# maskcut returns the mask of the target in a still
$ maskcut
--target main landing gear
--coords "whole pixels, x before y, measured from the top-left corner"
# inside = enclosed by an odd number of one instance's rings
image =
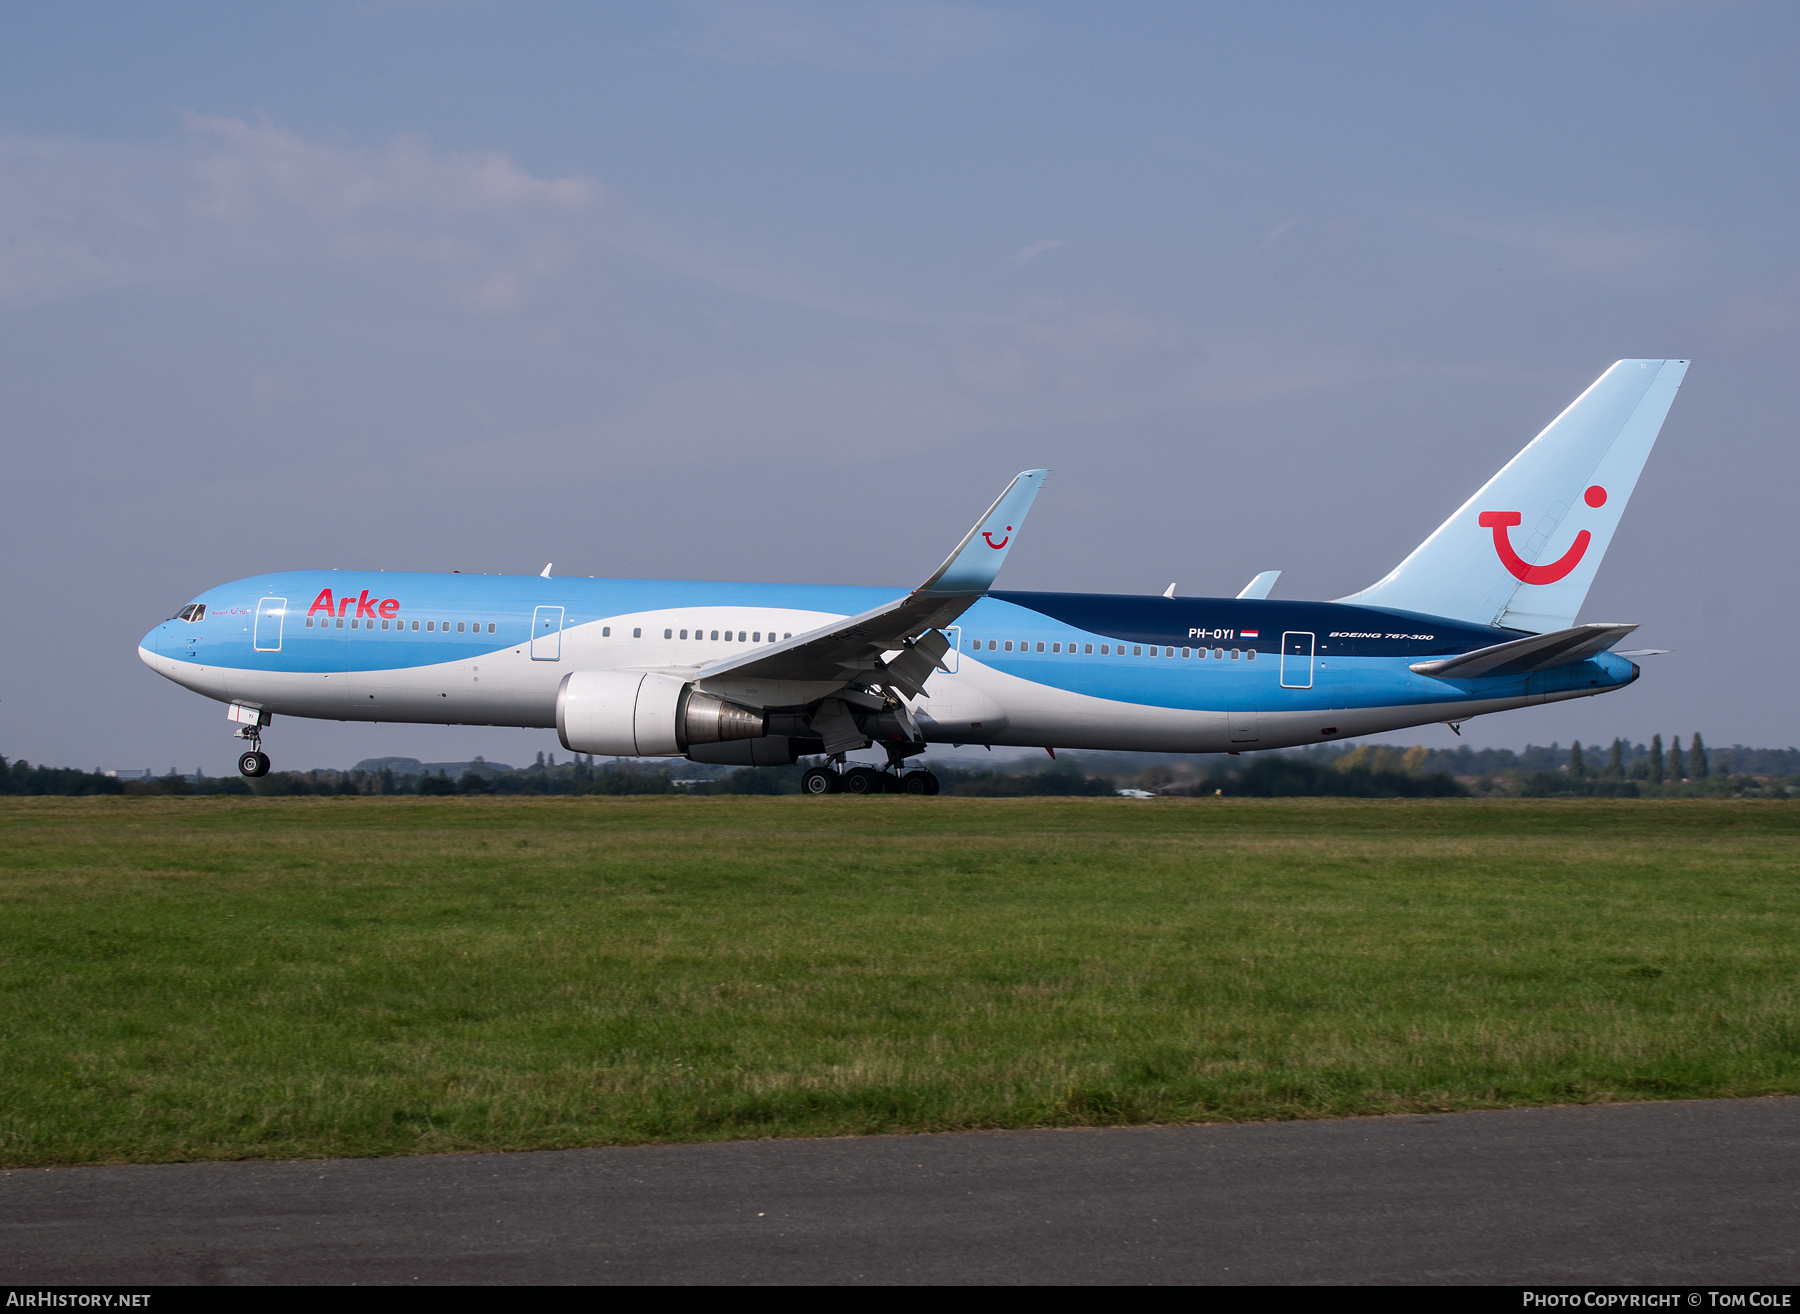
[[[872,795],[886,793],[900,793],[918,796],[937,795],[940,791],[939,782],[932,772],[922,769],[900,772],[893,763],[887,770],[863,765],[844,768],[842,758],[835,758],[830,766],[814,766],[804,772],[801,779],[801,792],[810,795],[822,795],[840,792],[855,795]]]

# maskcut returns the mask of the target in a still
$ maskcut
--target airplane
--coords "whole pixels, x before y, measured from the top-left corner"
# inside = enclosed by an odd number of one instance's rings
[[[1618,361],[1388,574],[1364,590],[1330,602],[1272,600],[1277,571],[1264,571],[1231,598],[997,591],[992,587],[1047,477],[1044,469],[1019,473],[933,574],[915,588],[557,577],[331,570],[259,574],[205,591],[143,637],[138,655],[157,674],[226,705],[247,778],[270,771],[261,736],[276,715],[349,721],[553,728],[572,753],[738,765],[792,764],[814,756],[801,781],[806,794],[937,793],[936,776],[907,763],[936,744],[1216,753],[1305,745],[1435,723],[1459,726],[1474,716],[1610,692],[1640,678],[1636,658],[1659,650],[1611,651],[1636,625],[1574,622],[1684,375],[1688,361],[1635,359]],[[878,746],[888,759],[882,767],[848,763],[847,754]]]

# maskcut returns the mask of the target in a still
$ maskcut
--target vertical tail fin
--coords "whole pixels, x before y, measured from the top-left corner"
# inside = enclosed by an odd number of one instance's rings
[[[1538,633],[1570,627],[1577,615],[1689,363],[1675,360],[1622,360],[1602,376],[1386,577],[1341,602],[1402,610]]]

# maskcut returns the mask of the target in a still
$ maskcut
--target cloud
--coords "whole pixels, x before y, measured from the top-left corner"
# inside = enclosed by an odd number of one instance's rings
[[[1065,244],[1062,239],[1044,239],[1033,243],[1014,253],[1005,263],[1008,268],[1017,268]]]
[[[1285,344],[1243,339],[1197,342],[1176,326],[1121,309],[1036,296],[1003,313],[967,316],[905,342],[891,336],[822,357],[693,371],[646,381],[626,403],[590,420],[571,421],[511,438],[503,451],[478,443],[454,454],[451,469],[471,464],[494,482],[515,481],[544,468],[586,470],[603,456],[607,469],[657,467],[702,452],[737,459],[754,452],[758,461],[833,461],[850,448],[910,460],[1010,433],[1051,443],[1052,435],[1083,431],[1099,437],[1151,416],[1188,415],[1367,379],[1382,371],[1357,354],[1312,352]]]
[[[327,148],[275,127],[192,115],[186,124],[193,147],[192,173],[197,185],[188,213],[219,248],[246,262],[292,261],[362,271],[415,267],[439,272],[461,298],[489,310],[513,310],[540,284],[568,267],[591,238],[593,223],[605,206],[605,190],[591,177],[537,178],[500,153],[439,153],[417,138],[399,138],[375,150]]]
[[[1754,343],[1773,338],[1784,338],[1800,327],[1800,280],[1790,279],[1785,283],[1736,293],[1723,297],[1713,308],[1707,319],[1708,330],[1721,337],[1737,343]]]
[[[1254,260],[1273,245],[1283,236],[1298,226],[1298,221],[1290,219],[1277,224],[1256,248],[1248,255],[1247,260]]]
[[[413,136],[371,148],[325,145],[272,125],[195,114],[185,118],[186,147],[160,150],[0,137],[0,305],[39,303],[108,288],[203,281],[246,271],[300,268],[406,288],[407,294],[479,314],[511,314],[550,303],[602,271],[605,256],[621,256],[731,293],[852,317],[893,320],[897,315],[878,301],[845,293],[826,275],[763,251],[744,251],[627,208],[592,176],[535,176],[503,153],[446,153]]]
[[[420,140],[401,137],[378,149],[330,148],[264,123],[190,115],[187,148],[173,151],[13,139],[0,144],[0,302],[40,302],[107,287],[141,285],[242,267],[297,266],[389,277],[425,276],[446,297],[489,312],[515,309],[562,273],[592,244],[608,197],[594,178],[536,178],[500,153],[437,153]]]
[[[1666,230],[1631,230],[1615,227],[1509,223],[1457,218],[1431,220],[1435,227],[1455,235],[1502,247],[1528,259],[1564,272],[1601,276],[1628,274],[1635,276],[1657,267],[1673,268],[1683,257],[1684,242],[1679,234]]]
[[[1016,17],[942,3],[823,4],[805,0],[769,0],[765,3],[744,3],[739,0],[707,0],[687,6],[693,23],[683,45],[695,53],[736,63],[798,67],[837,72],[892,72],[931,63],[968,58],[1015,46],[1025,31]]]
[[[41,302],[108,287],[127,286],[169,277],[192,263],[195,253],[181,235],[182,186],[167,158],[149,152],[111,146],[0,138],[0,304]]]

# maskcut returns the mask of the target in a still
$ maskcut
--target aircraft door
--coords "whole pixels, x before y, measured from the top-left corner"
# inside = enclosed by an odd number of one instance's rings
[[[276,652],[281,650],[287,599],[280,597],[266,597],[259,600],[254,620],[253,637],[253,648],[260,652]]]
[[[1280,682],[1282,688],[1309,689],[1313,687],[1313,666],[1315,643],[1315,634],[1311,632],[1284,632],[1282,639]]]
[[[540,606],[534,610],[530,656],[533,661],[559,661],[561,632],[563,626],[564,608],[559,606]]]

